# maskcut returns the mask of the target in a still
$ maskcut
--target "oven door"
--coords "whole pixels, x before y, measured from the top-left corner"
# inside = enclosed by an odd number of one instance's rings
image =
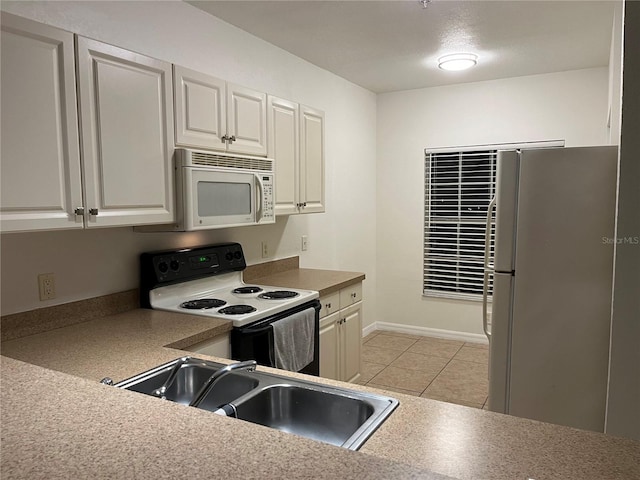
[[[310,308],[314,308],[315,312],[314,329],[314,353],[312,362],[300,370],[300,373],[319,376],[319,314],[321,306],[319,300],[314,300],[242,327],[233,328],[231,332],[231,355],[233,359],[238,361],[255,360],[259,364],[274,367],[274,337],[272,323],[279,320]]]
[[[195,230],[257,224],[262,216],[263,183],[258,175],[248,172],[231,172],[202,168],[182,167],[183,171],[184,193],[184,224],[185,230]]]

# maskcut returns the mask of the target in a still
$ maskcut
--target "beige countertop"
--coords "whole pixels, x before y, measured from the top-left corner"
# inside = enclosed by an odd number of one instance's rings
[[[183,349],[200,342],[230,331],[232,327],[232,322],[193,315],[174,313],[145,309],[138,309],[119,314],[108,316],[30,336],[3,342],[1,346],[1,354],[33,364],[96,381],[108,376],[117,381],[127,378],[135,374],[184,355]]]
[[[349,478],[358,479],[421,478],[437,480],[444,477],[407,465],[317,442],[256,425],[108,386],[2,357],[1,371],[2,457],[0,476],[4,479],[78,479],[82,478],[191,479],[240,479],[321,478],[328,479]]]
[[[251,282],[267,285],[302,289],[319,291],[320,297],[337,291],[350,285],[363,281],[365,277],[364,273],[328,270],[296,268],[277,273],[250,279]]]
[[[195,316],[147,310],[136,310],[1,343],[3,355],[55,370],[48,370],[2,358],[2,478],[56,478],[72,476],[159,478],[193,477],[198,478],[440,478],[429,471],[462,479],[625,479],[640,479],[640,442],[527,420],[432,400],[388,393],[401,401],[398,408],[357,453],[210,413],[101,385],[96,381],[107,375],[118,381],[185,354],[182,348],[227,331],[231,324]],[[318,382],[369,391],[368,387],[315,378]],[[281,374],[299,376],[293,373],[277,371]]]

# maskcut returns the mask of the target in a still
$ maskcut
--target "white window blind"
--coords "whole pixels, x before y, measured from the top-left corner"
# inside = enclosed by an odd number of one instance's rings
[[[482,150],[474,149],[454,151],[425,151],[425,199],[424,260],[423,294],[429,296],[440,296],[473,299],[480,299],[482,294],[486,219],[488,206],[495,193],[496,162],[497,150],[488,148]],[[492,217],[491,249],[493,249],[495,218]]]

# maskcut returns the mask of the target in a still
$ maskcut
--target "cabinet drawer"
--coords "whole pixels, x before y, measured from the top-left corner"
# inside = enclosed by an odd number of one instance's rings
[[[320,318],[324,317],[338,311],[340,308],[341,292],[336,292],[336,293],[329,295],[320,298],[321,307],[320,314]]]
[[[344,308],[357,302],[362,300],[362,283],[358,283],[340,290],[340,308]]]

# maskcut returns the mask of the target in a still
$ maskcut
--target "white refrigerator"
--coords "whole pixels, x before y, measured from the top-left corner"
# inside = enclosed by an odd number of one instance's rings
[[[618,150],[616,146],[561,148],[498,152],[496,195],[487,215],[490,219],[495,204],[495,254],[491,255],[488,240],[491,236],[488,229],[485,262],[485,292],[488,278],[493,275],[493,290],[490,319],[487,314],[485,293],[484,326],[490,343],[489,378],[489,407],[492,411],[590,430],[603,432],[607,388],[613,264],[613,248]]]

